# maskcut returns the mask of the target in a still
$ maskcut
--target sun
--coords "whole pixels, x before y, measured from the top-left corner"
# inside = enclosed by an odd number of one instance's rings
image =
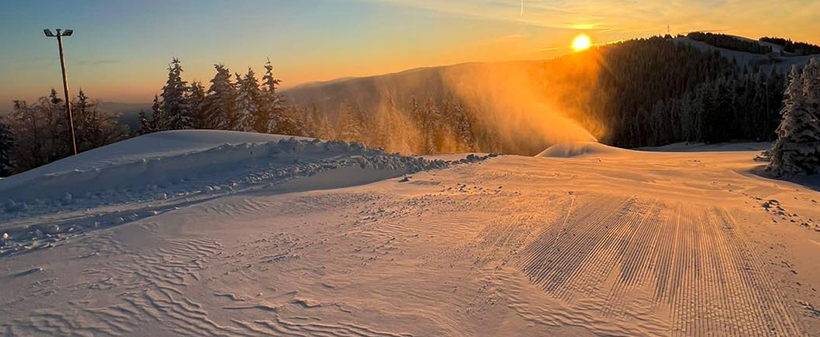
[[[572,45],[573,50],[577,52],[577,51],[581,51],[586,50],[590,48],[592,43],[591,42],[590,37],[585,34],[580,34],[573,40]]]

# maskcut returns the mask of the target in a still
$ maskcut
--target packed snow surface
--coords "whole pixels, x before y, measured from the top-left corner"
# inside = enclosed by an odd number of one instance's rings
[[[815,185],[771,180],[758,175],[757,145],[669,147],[675,150],[623,151],[593,144],[561,145],[546,158],[468,155],[416,158],[387,154],[355,144],[269,136],[195,131],[150,135],[48,166],[31,176],[0,181],[5,206],[0,214],[0,332],[7,335],[282,336],[535,336],[648,335],[808,336],[820,334],[820,262],[814,257],[820,253],[820,194]]]

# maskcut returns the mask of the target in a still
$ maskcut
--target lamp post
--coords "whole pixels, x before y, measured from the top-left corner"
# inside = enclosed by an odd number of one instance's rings
[[[54,34],[48,29],[44,29],[44,32],[47,37],[56,37],[58,42],[63,85],[65,98],[66,111],[68,119],[73,153],[75,156],[77,153],[77,147],[70,99],[69,94],[68,85],[62,39],[64,37],[69,37],[73,34],[73,30],[69,29],[62,31],[62,29],[56,29],[56,34]]]

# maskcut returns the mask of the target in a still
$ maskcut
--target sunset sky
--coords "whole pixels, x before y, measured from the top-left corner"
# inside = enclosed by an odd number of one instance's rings
[[[179,57],[185,70],[184,79],[207,82],[213,75],[213,63],[224,63],[234,72],[246,72],[249,65],[259,74],[267,56],[271,58],[277,76],[283,79],[285,87],[307,82],[354,76],[375,75],[417,67],[441,65],[472,61],[551,58],[571,51],[572,38],[585,32],[596,44],[666,33],[668,25],[673,34],[704,30],[757,38],[771,34],[820,45],[820,0],[657,0],[635,1],[605,0],[524,0],[511,0],[253,0],[231,1],[184,0],[166,1],[69,0],[55,1],[33,1],[6,1],[0,4],[0,111],[7,110],[13,99],[33,99],[61,86],[56,41],[43,37],[42,28],[72,28],[76,34],[66,40],[67,64],[72,92],[82,88],[92,97],[115,102],[148,102],[164,83],[167,65],[172,57]]]

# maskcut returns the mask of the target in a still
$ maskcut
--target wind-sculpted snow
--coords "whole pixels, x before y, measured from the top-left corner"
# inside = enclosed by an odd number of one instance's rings
[[[0,262],[0,336],[119,336],[123,335],[178,336],[814,336],[820,332],[817,251],[820,246],[820,193],[808,187],[754,176],[756,151],[721,151],[730,147],[709,147],[711,152],[650,153],[638,151],[588,153],[571,158],[506,156],[481,162],[486,157],[446,155],[426,161],[401,158],[351,144],[288,141],[248,146],[237,143],[208,152],[254,151],[254,159],[216,165],[211,180],[191,178],[171,189],[201,181],[210,183],[185,196],[120,202],[86,209],[76,208],[19,217],[0,226],[16,229]],[[262,174],[267,161],[298,167],[288,180],[249,178],[249,173]],[[308,176],[308,164],[323,160],[335,167]],[[64,230],[74,224],[95,222],[104,230],[80,227],[81,236]],[[444,167],[405,175],[399,172]],[[398,171],[386,170],[387,164],[400,164]],[[61,207],[75,207],[81,196]],[[173,163],[178,153],[162,158]]]
[[[77,169],[45,174],[21,183],[0,181],[0,220],[9,222],[0,228],[0,255],[38,248],[47,248],[68,234],[125,223],[225,195],[270,189],[297,190],[345,187],[427,170],[443,168],[453,164],[480,161],[490,156],[479,157],[472,154],[459,161],[434,160],[392,154],[357,143],[288,138],[264,143],[225,144],[205,150],[140,158],[130,161],[116,161],[103,166],[81,170]],[[42,224],[36,216],[58,213],[73,213]]]

